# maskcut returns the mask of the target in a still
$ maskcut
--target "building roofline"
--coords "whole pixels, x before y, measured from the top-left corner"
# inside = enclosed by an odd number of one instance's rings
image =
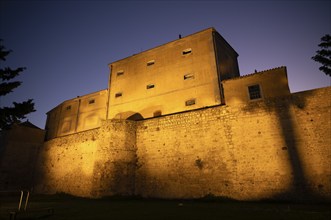
[[[286,66],[279,66],[281,67],[277,67],[261,71],[252,73],[245,75],[232,78],[221,81],[224,82],[229,81],[236,80],[244,78],[251,77],[257,75],[267,74],[268,73],[274,70],[283,69],[285,69],[286,74],[287,73]]]
[[[157,46],[151,48],[132,55],[118,60],[116,60],[112,62],[108,63],[108,67],[109,66],[112,64],[126,59],[143,53],[153,50],[157,48],[162,47],[168,44],[184,39],[192,36],[203,32],[208,31],[216,32],[221,36],[216,30],[214,27],[211,27],[204,29],[200,31],[187,35],[178,39],[173,40]],[[230,45],[227,41],[226,43],[229,45]],[[226,41],[223,37],[222,38]],[[233,49],[231,46],[230,47]]]
[[[45,113],[47,114],[53,110],[67,102],[72,101],[79,99],[81,99],[83,97],[91,95],[105,91],[108,91],[108,87],[107,89],[100,90],[90,93],[75,97],[75,98],[68,99],[62,102],[55,107],[50,110],[47,112]]]
[[[37,126],[33,124],[28,120],[25,120],[27,121],[17,123],[13,123],[12,126],[11,124],[9,130],[15,127],[26,127],[34,129],[43,130],[45,129],[42,129]]]

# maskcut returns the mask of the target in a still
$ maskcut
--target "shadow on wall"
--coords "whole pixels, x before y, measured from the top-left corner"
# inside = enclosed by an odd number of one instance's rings
[[[25,189],[29,190],[33,187],[34,183],[33,181],[35,173],[36,161],[38,157],[39,150],[43,142],[45,132],[41,129],[34,126],[34,125],[27,121],[19,124],[12,125],[10,129],[6,130],[0,132],[0,190],[10,190]]]
[[[116,114],[113,119],[119,119],[126,120],[137,121],[142,120],[148,118],[161,117],[159,116],[165,115],[164,108],[164,106],[162,105],[153,105],[145,108],[142,108],[144,107],[138,108],[138,106],[136,111],[127,111],[121,112]]]
[[[298,134],[299,130],[298,125],[295,121],[294,111],[305,111],[307,104],[307,99],[314,94],[311,92],[303,96],[294,96],[294,95],[275,98],[265,101],[253,101],[243,108],[242,111],[257,113],[261,107],[261,105],[265,104],[268,111],[274,112],[278,120],[278,123],[280,127],[280,132],[284,141],[285,146],[282,146],[282,150],[288,151],[288,161],[290,170],[289,174],[291,175],[291,184],[287,191],[274,195],[272,199],[295,199],[296,201],[300,200],[300,201],[313,199],[314,200],[324,200],[312,187],[312,181],[308,178],[306,167],[307,158],[303,159],[303,154],[307,149],[299,142],[301,138],[297,136],[302,134]]]
[[[117,115],[113,118],[116,119],[128,120],[135,121],[144,119],[142,115],[139,113],[131,111],[125,111],[127,112],[123,112],[116,114]]]
[[[136,113],[132,115],[125,120],[127,120],[136,121],[144,119],[142,115],[138,113]]]
[[[93,188],[91,193],[92,197],[98,197],[118,195],[129,196],[134,195],[135,181],[136,153],[135,134],[135,123],[129,121],[118,119],[113,119],[105,122],[100,131],[100,136],[98,148],[95,157],[96,158],[93,169],[94,176],[93,179]]]

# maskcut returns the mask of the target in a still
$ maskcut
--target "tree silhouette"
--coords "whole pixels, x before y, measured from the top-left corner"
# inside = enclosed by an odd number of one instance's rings
[[[14,69],[9,68],[11,67],[3,67],[3,62],[6,61],[6,57],[13,51],[7,49],[2,45],[2,41],[0,38],[0,62],[1,66],[0,71],[0,80],[1,78],[0,87],[0,98],[12,92],[16,88],[20,86],[22,82],[18,81],[12,81],[13,78],[17,77],[20,73],[26,69],[25,67],[21,67]],[[19,123],[22,119],[26,118],[25,115],[35,111],[34,106],[33,99],[28,100],[20,103],[14,102],[12,107],[4,107],[0,106],[0,131],[4,129],[8,129],[13,123]]]
[[[318,46],[322,49],[316,51],[316,55],[312,57],[313,60],[322,64],[321,68],[320,66],[319,69],[319,70],[323,71],[325,74],[330,76],[331,78],[331,52],[329,48],[331,47],[331,36],[327,34],[321,38],[321,42]]]

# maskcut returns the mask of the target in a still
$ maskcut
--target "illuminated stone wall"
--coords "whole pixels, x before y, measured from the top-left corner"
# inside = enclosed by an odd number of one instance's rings
[[[100,197],[110,195],[140,195],[144,197],[173,198],[196,198],[211,195],[243,200],[288,198],[293,200],[308,199],[331,199],[331,147],[330,126],[331,116],[330,99],[331,87],[249,102],[234,102],[230,105],[218,106],[160,117],[139,121],[110,120],[103,122],[100,128],[49,140],[44,145],[38,167],[42,168],[37,191],[45,193],[63,192],[84,197]],[[226,85],[242,87],[236,80],[229,80]],[[248,92],[243,88],[242,92]]]
[[[91,130],[53,139],[45,142],[40,154],[38,164],[36,192],[43,193],[66,193],[78,196],[89,197],[96,197],[119,194],[124,195],[130,195],[133,193],[135,164],[135,126],[132,122],[115,120],[103,121],[101,128]]]
[[[298,199],[317,198],[321,197],[331,199],[331,174],[330,105],[331,86],[327,88],[297,93],[290,96],[272,98],[230,107],[226,106],[215,107],[162,117],[138,122],[137,131],[137,149],[138,165],[136,175],[136,193],[145,197],[178,198],[193,198],[209,195],[245,200],[269,198],[273,199],[284,198]]]

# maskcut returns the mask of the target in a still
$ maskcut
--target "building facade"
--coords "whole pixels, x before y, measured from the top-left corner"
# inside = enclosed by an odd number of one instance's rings
[[[108,118],[127,119],[136,114],[143,118],[147,118],[205,107],[219,105],[223,102],[221,84],[222,80],[239,76],[239,72],[237,60],[238,55],[235,51],[212,27],[203,31],[188,36],[109,64],[111,70],[109,84],[110,92],[108,110]]]
[[[267,99],[281,97],[291,95],[288,83],[287,71],[286,67],[279,67],[272,69],[263,71],[250,74],[243,76],[230,79],[223,81],[222,82],[223,89],[224,93],[224,98],[226,105],[231,106],[262,100],[267,97]]]
[[[106,120],[107,108],[108,90],[102,90],[97,92],[91,93],[83,96],[79,96],[73,99],[67,100],[62,103],[47,113],[47,119],[45,128],[46,132],[46,140],[87,130],[96,128],[100,126],[102,120]]]

